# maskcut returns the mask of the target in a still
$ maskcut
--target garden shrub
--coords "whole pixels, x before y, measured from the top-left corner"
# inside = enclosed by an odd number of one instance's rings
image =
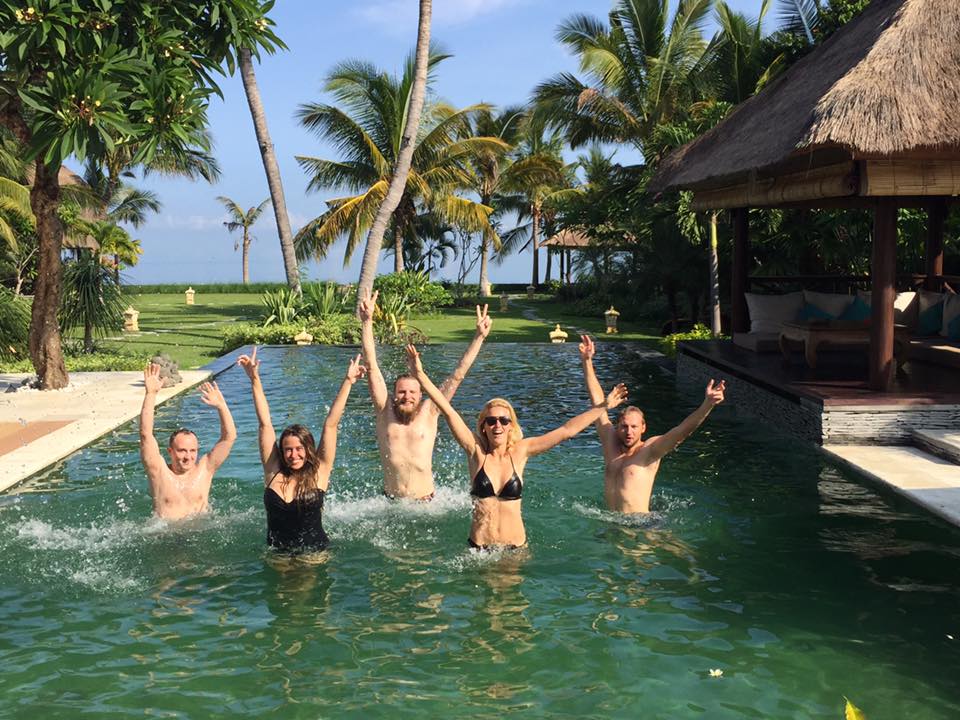
[[[125,371],[142,371],[152,356],[148,354],[131,354],[108,351],[96,350],[91,353],[83,352],[80,345],[69,349],[64,355],[65,366],[68,372],[102,372]],[[28,357],[14,360],[6,360],[0,359],[0,372],[33,373],[34,369]]]
[[[691,330],[687,332],[675,333],[665,336],[658,341],[661,351],[666,355],[670,357],[675,357],[677,350],[677,343],[681,341],[692,340],[705,340],[714,339],[712,332],[707,326],[701,323],[697,323]]]
[[[251,344],[280,345],[295,344],[294,337],[304,330],[314,336],[313,344],[345,345],[358,344],[360,336],[359,321],[351,314],[334,314],[321,319],[311,317],[303,318],[301,322],[281,324],[275,323],[265,327],[254,323],[244,323],[228,326],[222,332],[222,352],[228,352],[242,346]]]
[[[0,286],[0,358],[26,358],[29,334],[30,314],[30,302],[22,297],[17,296],[7,288]]]
[[[285,283],[272,283],[262,282],[245,284],[239,283],[210,283],[192,284],[188,283],[176,284],[138,284],[124,285],[123,290],[125,294],[182,294],[191,286],[199,296],[206,294],[261,294],[267,292],[272,292],[287,287]]]
[[[292,323],[302,307],[301,299],[291,290],[287,288],[281,288],[274,292],[265,292],[261,297],[261,304],[265,307],[261,315],[264,328],[273,324],[285,325]]]
[[[384,302],[384,298],[404,296],[411,312],[422,313],[433,312],[440,308],[452,305],[454,300],[449,291],[439,282],[430,282],[427,272],[401,271],[401,272],[378,276],[374,281],[374,289],[380,292],[380,303]]]

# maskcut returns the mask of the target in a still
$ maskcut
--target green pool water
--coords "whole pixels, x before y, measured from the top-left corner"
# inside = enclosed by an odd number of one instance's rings
[[[0,718],[252,717],[305,718],[400,717],[491,718],[514,713],[525,717],[762,718],[843,718],[843,695],[857,703],[871,720],[960,717],[960,603],[960,532],[834,467],[817,449],[774,432],[723,406],[661,468],[651,517],[626,520],[603,511],[599,447],[593,429],[528,464],[523,495],[530,548],[515,554],[476,555],[465,550],[470,512],[465,463],[443,422],[434,464],[440,491],[430,505],[396,504],[383,499],[367,388],[356,386],[343,421],[325,523],[334,545],[321,564],[280,559],[267,552],[255,423],[246,377],[234,368],[218,378],[237,419],[240,438],[213,485],[211,514],[175,525],[153,519],[138,456],[136,423],[125,426],[0,500]],[[469,416],[492,394],[513,399],[526,434],[544,432],[587,405],[575,346],[487,345],[454,401]],[[264,381],[276,423],[303,421],[318,429],[352,349],[264,349]],[[655,434],[674,425],[700,401],[632,346],[603,346],[596,365],[603,385],[624,380]],[[214,415],[192,391],[158,409],[157,432],[193,425],[207,448],[219,434]],[[425,348],[425,366],[438,380],[453,368],[464,345]],[[403,367],[399,351],[384,351],[388,379]]]

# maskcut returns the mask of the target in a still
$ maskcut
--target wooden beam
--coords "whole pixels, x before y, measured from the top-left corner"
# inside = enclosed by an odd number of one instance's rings
[[[749,332],[750,324],[748,309],[746,304],[745,295],[747,288],[749,264],[749,211],[745,208],[737,208],[732,211],[733,229],[733,250],[731,288],[731,317],[732,333]]]
[[[702,190],[695,193],[691,208],[697,211],[749,207],[763,207],[780,206],[786,203],[855,195],[860,185],[857,163],[850,161],[839,164],[816,168],[803,172],[763,178],[754,178],[742,184],[710,190]]]
[[[897,229],[897,206],[894,199],[888,197],[879,203],[874,211],[874,222],[871,276],[871,321],[869,359],[870,372],[869,383],[872,390],[888,391],[894,378],[894,311]]]
[[[894,196],[954,196],[960,194],[960,161],[949,159],[939,160],[887,159],[885,160],[863,160],[860,176],[860,195],[889,197]]]
[[[947,215],[948,206],[946,200],[936,200],[928,207],[928,229],[925,246],[925,270],[927,277],[925,283],[926,289],[938,292],[942,290],[942,281],[933,279],[943,275],[944,246],[944,227]]]

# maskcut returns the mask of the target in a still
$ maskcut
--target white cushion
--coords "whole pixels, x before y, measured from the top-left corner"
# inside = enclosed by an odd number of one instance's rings
[[[916,330],[919,307],[918,293],[914,291],[904,291],[896,294],[894,302],[894,323],[904,325],[912,332]],[[858,296],[869,305],[871,304],[871,291],[858,291]]]
[[[804,301],[816,307],[834,318],[838,318],[847,308],[853,302],[854,296],[846,294],[816,292],[808,290],[803,290]]]
[[[946,294],[945,297],[943,313],[943,323],[940,331],[940,335],[946,337],[949,333],[949,324],[958,316],[960,316],[960,295],[954,294]]]
[[[782,323],[795,321],[803,305],[803,293],[798,291],[781,295],[764,295],[753,293],[744,293],[750,315],[751,327],[751,332],[766,332],[779,333]]]

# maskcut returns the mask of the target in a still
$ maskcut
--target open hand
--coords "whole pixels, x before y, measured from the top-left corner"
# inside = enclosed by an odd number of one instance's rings
[[[200,386],[201,400],[204,404],[217,408],[226,406],[225,400],[216,382],[205,382]]]
[[[353,384],[359,379],[363,378],[367,372],[367,368],[361,363],[361,354],[357,354],[350,362],[346,374],[346,380]]]
[[[255,345],[251,355],[242,355],[237,359],[237,364],[241,366],[251,381],[259,377],[259,369],[260,361],[256,359],[257,349]]]
[[[363,296],[359,301],[358,306],[359,315],[362,322],[372,322],[379,291],[374,291],[372,296],[369,295],[369,291],[364,291]]]
[[[406,349],[409,371],[413,376],[418,376],[423,373],[423,367],[419,353],[413,344],[407,344]]]
[[[144,385],[146,394],[156,394],[162,387],[162,380],[160,376],[161,367],[158,364],[148,363],[144,371]]]
[[[581,342],[579,345],[579,349],[582,360],[592,360],[595,354],[595,346],[592,338],[588,335],[581,335]]]
[[[710,379],[705,391],[705,401],[709,403],[711,406],[715,406],[723,402],[725,390],[725,380],[721,380],[715,384],[713,379]]]
[[[606,409],[613,409],[625,402],[628,396],[628,391],[626,387],[622,382],[613,388],[607,396],[604,405]]]
[[[489,334],[492,324],[492,320],[488,313],[488,305],[484,304],[481,311],[481,306],[478,304],[476,308],[477,319],[476,324],[476,335],[485,339]]]

